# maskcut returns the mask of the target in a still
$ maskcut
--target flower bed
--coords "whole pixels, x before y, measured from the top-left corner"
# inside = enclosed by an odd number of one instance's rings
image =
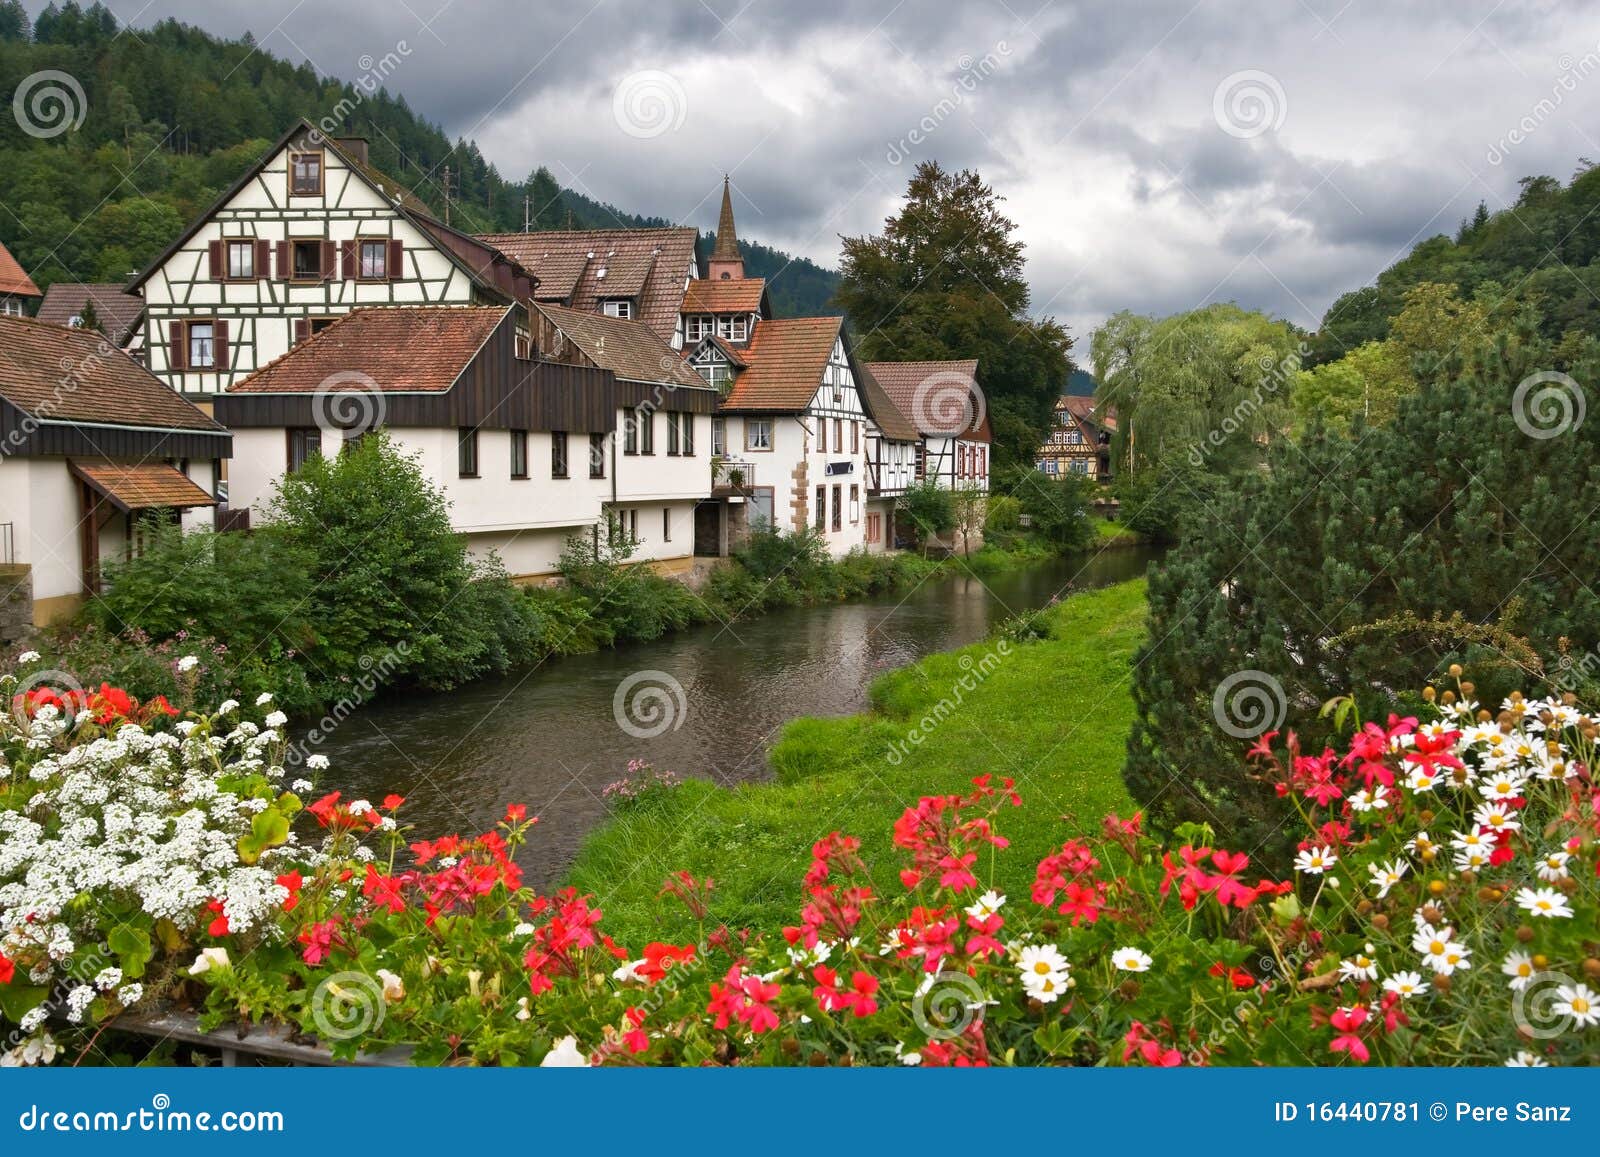
[[[89,695],[18,694],[6,676],[0,751],[0,1015],[18,1026],[5,1063],[75,1059],[125,1011],[192,1010],[208,1028],[241,1022],[288,1026],[326,1043],[340,1057],[407,1044],[417,1063],[548,1064],[1539,1064],[1590,1060],[1600,1039],[1600,893],[1596,863],[1600,800],[1590,771],[1598,722],[1568,701],[1508,699],[1493,715],[1471,702],[1471,684],[1430,699],[1419,717],[1345,721],[1353,733],[1344,750],[1313,753],[1270,733],[1245,753],[1303,836],[1293,870],[1276,877],[1199,826],[1159,842],[1134,818],[1107,817],[1092,831],[1063,830],[1062,844],[1036,865],[1029,895],[1002,896],[988,886],[1006,848],[1006,815],[1024,803],[1011,783],[979,775],[966,794],[924,797],[895,823],[894,844],[905,860],[896,889],[873,889],[852,835],[822,834],[797,886],[794,923],[781,929],[729,929],[713,919],[715,882],[681,874],[663,881],[662,903],[683,903],[700,926],[692,942],[620,946],[608,936],[596,900],[569,889],[544,897],[524,887],[513,856],[538,821],[514,804],[493,832],[422,840],[407,829],[400,797],[371,803],[284,779],[282,719],[269,698],[204,714],[130,700],[111,687]]]

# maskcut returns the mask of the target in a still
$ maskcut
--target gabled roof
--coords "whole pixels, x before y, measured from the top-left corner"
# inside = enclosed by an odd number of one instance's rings
[[[69,462],[70,470],[119,509],[129,511],[157,508],[189,508],[218,505],[217,500],[176,468],[164,462],[125,463],[73,460]]]
[[[27,273],[4,245],[0,242],[0,294],[20,296],[40,296],[40,290]]]
[[[745,368],[748,364],[741,349],[730,342],[714,334],[709,334],[696,345],[685,349],[683,356],[692,363],[707,346],[715,349],[725,359],[736,367]]]
[[[682,313],[733,314],[765,313],[765,280],[761,278],[718,280],[696,278],[690,282],[683,299]]]
[[[945,361],[873,362],[867,367],[899,409],[913,421],[922,434],[946,437],[956,436],[976,440],[989,440],[989,428],[983,396],[977,381],[978,359]]]
[[[873,375],[867,365],[863,363],[856,366],[855,377],[863,395],[866,408],[884,436],[892,441],[915,442],[919,440],[919,432],[908,416],[901,411]]]
[[[1074,395],[1066,395],[1057,400],[1055,409],[1069,413],[1078,420],[1113,431],[1117,428],[1116,410],[1114,406],[1103,406],[1093,397]]]
[[[56,282],[50,285],[36,313],[37,320],[70,327],[73,318],[81,316],[88,301],[93,301],[95,314],[102,331],[115,345],[124,345],[143,312],[145,302],[139,297],[126,293],[120,283],[92,283]]]
[[[70,329],[31,319],[0,316],[0,398],[36,419],[225,435],[223,428],[96,332]]]
[[[641,322],[545,304],[534,307],[572,341],[595,365],[613,372],[619,379],[705,389],[709,389],[705,381],[686,364],[675,350],[653,330]]]
[[[629,297],[637,301],[636,318],[669,342],[676,330],[684,296],[684,286],[695,260],[696,229],[686,227],[580,230],[484,234],[479,236],[539,278],[536,299],[594,312],[606,297]]]
[[[354,310],[232,387],[230,393],[314,394],[332,386],[380,392],[441,393],[448,391],[510,311],[511,307],[429,307],[375,307]]]
[[[748,368],[739,373],[722,405],[722,409],[798,413],[808,408],[819,387],[835,341],[840,337],[843,318],[837,317],[770,319],[759,321],[742,357]]]

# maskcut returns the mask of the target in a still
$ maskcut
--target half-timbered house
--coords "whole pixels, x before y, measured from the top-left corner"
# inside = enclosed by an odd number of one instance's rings
[[[631,543],[633,560],[649,562],[661,573],[681,573],[693,567],[695,509],[711,492],[711,429],[718,393],[687,365],[667,341],[643,322],[551,305],[536,308],[536,343],[544,357],[610,370],[615,376],[618,407],[614,432],[592,434],[585,445],[574,449],[576,463],[607,483],[606,510],[610,524]]]
[[[41,296],[39,289],[28,274],[5,246],[0,242],[0,316],[24,317],[28,315],[32,307]]]
[[[192,528],[210,520],[221,461],[229,455],[231,440],[226,430],[177,395],[98,332],[0,315],[0,509],[0,604],[31,603],[32,624],[43,625],[70,613],[101,586],[103,563],[133,556],[151,519],[175,519]]]
[[[1110,482],[1113,472],[1111,446],[1116,427],[1115,411],[1098,405],[1094,398],[1085,396],[1063,396],[1056,403],[1051,430],[1036,457],[1036,466],[1043,473],[1054,476],[1070,474],[1090,478],[1100,482]]]
[[[129,289],[145,299],[147,365],[183,395],[203,401],[224,392],[356,308],[383,306],[503,306],[532,300],[533,282],[527,271],[489,245],[438,220],[418,197],[370,166],[364,139],[331,139],[303,121],[291,128],[134,280]]]
[[[978,378],[977,359],[946,361],[874,362],[867,367],[897,406],[915,425],[919,434],[917,480],[931,479],[948,489],[975,487],[987,491],[989,480],[991,432]]]
[[[262,516],[278,479],[314,454],[335,454],[345,440],[381,426],[447,499],[453,526],[476,556],[498,555],[514,579],[537,580],[551,576],[570,537],[601,533],[612,480],[591,470],[588,447],[616,430],[619,385],[609,370],[536,358],[524,333],[520,306],[374,308],[354,310],[216,399],[216,414],[235,434],[235,453],[230,482],[230,502]]]

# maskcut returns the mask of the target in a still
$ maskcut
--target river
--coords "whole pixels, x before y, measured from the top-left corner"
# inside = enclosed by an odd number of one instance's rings
[[[488,830],[509,803],[523,802],[542,822],[519,859],[535,886],[548,886],[569,866],[586,834],[607,817],[601,791],[624,775],[630,758],[648,759],[655,767],[729,783],[767,778],[766,749],[783,723],[800,716],[845,716],[866,707],[866,686],[881,673],[984,638],[1002,619],[1069,593],[1141,576],[1155,553],[1145,549],[1114,549],[983,577],[955,576],[932,579],[910,592],[850,603],[780,611],[728,626],[707,625],[647,643],[554,660],[538,668],[444,694],[395,696],[359,709],[316,748],[333,762],[320,785],[376,800],[393,791],[408,799],[401,816],[423,837]],[[613,706],[626,681],[620,713]]]

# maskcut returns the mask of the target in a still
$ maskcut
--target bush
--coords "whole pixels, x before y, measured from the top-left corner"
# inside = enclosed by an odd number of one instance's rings
[[[1600,644],[1600,596],[1591,584],[1600,564],[1592,513],[1600,506],[1600,422],[1589,421],[1541,438],[1524,432],[1538,416],[1516,398],[1518,384],[1547,363],[1548,352],[1524,326],[1457,381],[1427,381],[1419,394],[1402,400],[1397,420],[1379,429],[1356,428],[1349,438],[1314,427],[1297,446],[1278,448],[1268,471],[1243,477],[1206,507],[1211,531],[1187,535],[1150,577],[1150,642],[1135,663],[1136,716],[1125,773],[1129,788],[1163,825],[1206,818],[1230,839],[1252,846],[1277,828],[1275,801],[1230,758],[1242,725],[1293,728],[1311,751],[1330,733],[1317,708],[1336,696],[1354,692],[1365,718],[1378,718],[1394,688],[1423,685],[1456,660],[1476,666],[1484,702],[1491,705],[1526,679],[1557,675],[1573,685],[1595,670]],[[1593,382],[1600,363],[1592,344],[1576,379]]]
[[[1180,462],[1168,462],[1158,467],[1122,474],[1113,481],[1112,491],[1119,503],[1118,522],[1127,529],[1142,535],[1157,544],[1169,544],[1181,538],[1187,525],[1191,525],[1201,534],[1207,533],[1209,508],[1218,498],[1226,484],[1218,474]]]
[[[925,548],[930,541],[948,536],[957,526],[957,515],[955,497],[949,489],[941,486],[933,478],[926,478],[905,489],[899,504],[899,510],[913,527],[918,543]]]
[[[1097,535],[1091,515],[1093,484],[1084,478],[1070,476],[1052,477],[1037,471],[1029,471],[1020,479],[1016,492],[1023,514],[1027,515],[1031,531],[1060,551],[1082,550],[1091,545]]]
[[[1014,532],[1019,529],[1022,509],[1021,501],[1012,494],[993,495],[989,498],[985,526],[985,534],[1005,534]]]

